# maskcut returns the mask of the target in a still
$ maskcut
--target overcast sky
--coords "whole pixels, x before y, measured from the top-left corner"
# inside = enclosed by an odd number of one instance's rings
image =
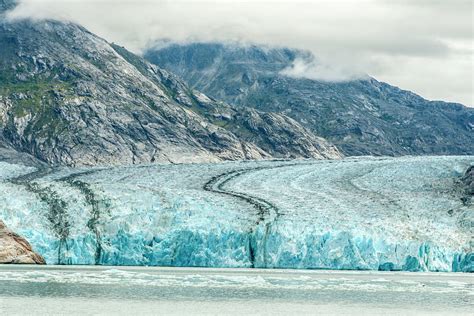
[[[109,41],[117,43],[139,53],[156,40],[165,39],[182,42],[191,41],[232,41],[292,47],[311,50],[320,59],[324,66],[316,69],[306,65],[297,65],[299,75],[328,80],[342,80],[368,74],[378,79],[418,93],[427,98],[459,102],[474,107],[473,86],[474,51],[473,0],[313,0],[153,0],[20,0],[21,4],[12,15],[17,17],[56,18],[77,22]]]

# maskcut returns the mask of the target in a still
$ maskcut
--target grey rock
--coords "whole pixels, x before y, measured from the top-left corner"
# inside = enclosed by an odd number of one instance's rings
[[[244,107],[238,109],[208,97],[190,88],[178,77],[151,64],[122,47],[109,43],[75,24],[55,21],[34,21],[27,20],[8,22],[4,20],[0,22],[0,128],[2,146],[30,155],[43,162],[54,165],[110,165],[152,162],[206,162],[226,160],[275,158],[337,158],[341,156],[336,147],[324,139],[316,136],[294,120],[283,114],[265,113]]]

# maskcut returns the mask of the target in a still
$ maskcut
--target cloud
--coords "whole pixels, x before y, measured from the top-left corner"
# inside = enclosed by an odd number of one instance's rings
[[[364,78],[367,77],[365,73],[355,73],[353,69],[345,69],[338,66],[319,62],[313,59],[310,60],[301,58],[298,58],[293,61],[292,65],[282,70],[280,73],[286,76],[298,78],[306,78],[316,80],[331,82],[341,82]]]
[[[474,106],[472,76],[473,70],[473,5],[471,0],[293,0],[127,0],[64,0],[60,1],[44,0],[20,0],[20,6],[9,16],[13,18],[55,18],[79,23],[101,36],[139,53],[158,40],[169,40],[179,42],[201,41],[208,42],[216,41],[250,43],[292,47],[311,51],[318,57],[318,63],[310,65],[295,64],[291,73],[317,78],[349,78],[366,73],[388,82],[419,93],[428,98],[444,99]]]

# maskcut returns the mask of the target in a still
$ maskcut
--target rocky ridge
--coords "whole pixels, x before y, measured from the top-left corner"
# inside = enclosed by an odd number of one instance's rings
[[[324,139],[317,136],[286,115],[262,112],[251,108],[236,108],[207,96],[189,87],[176,76],[149,63],[122,47],[109,43],[75,24],[55,21],[9,21],[3,18],[0,22],[0,141],[4,147],[28,154],[43,162],[54,165],[110,165],[158,162],[207,162],[227,160],[276,158],[337,158],[341,156],[336,147]],[[11,7],[12,0],[2,0],[4,10]]]
[[[174,44],[163,46],[161,42],[157,48],[150,48],[145,54],[145,58],[155,64],[176,74],[185,80],[192,87],[214,97],[236,105],[252,107],[258,110],[282,113],[294,119],[314,133],[327,139],[336,145],[345,155],[474,155],[474,108],[469,108],[460,104],[437,101],[429,101],[409,91],[406,91],[369,77],[357,80],[341,82],[331,82],[290,76],[294,62],[317,64],[317,59],[308,52],[284,48],[271,48],[263,46],[213,43]]]

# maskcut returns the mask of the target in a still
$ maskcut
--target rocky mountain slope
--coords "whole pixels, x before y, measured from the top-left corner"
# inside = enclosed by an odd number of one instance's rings
[[[254,46],[242,46],[206,43],[196,43],[184,45],[173,45],[148,50],[145,55],[148,60],[176,74],[184,79],[193,87],[209,95],[237,105],[254,107],[259,110],[285,113],[315,133],[324,137],[331,141],[347,155],[375,155],[474,154],[474,109],[466,107],[460,104],[428,101],[417,95],[371,78],[346,82],[335,83],[285,76],[282,72],[290,67],[295,60],[311,61],[315,58],[310,53],[287,49],[272,49]]]
[[[298,157],[329,158],[341,157],[338,150],[326,140],[316,136],[289,117],[279,114],[261,112],[248,108],[234,108],[191,89],[177,77],[149,63],[123,48],[109,43],[75,24],[55,21],[9,21],[0,15],[0,143],[7,152],[15,151],[25,153],[49,164],[84,165],[98,165],[152,162],[184,162],[271,158],[276,157],[294,158]],[[0,12],[13,7],[12,0],[0,0]]]

